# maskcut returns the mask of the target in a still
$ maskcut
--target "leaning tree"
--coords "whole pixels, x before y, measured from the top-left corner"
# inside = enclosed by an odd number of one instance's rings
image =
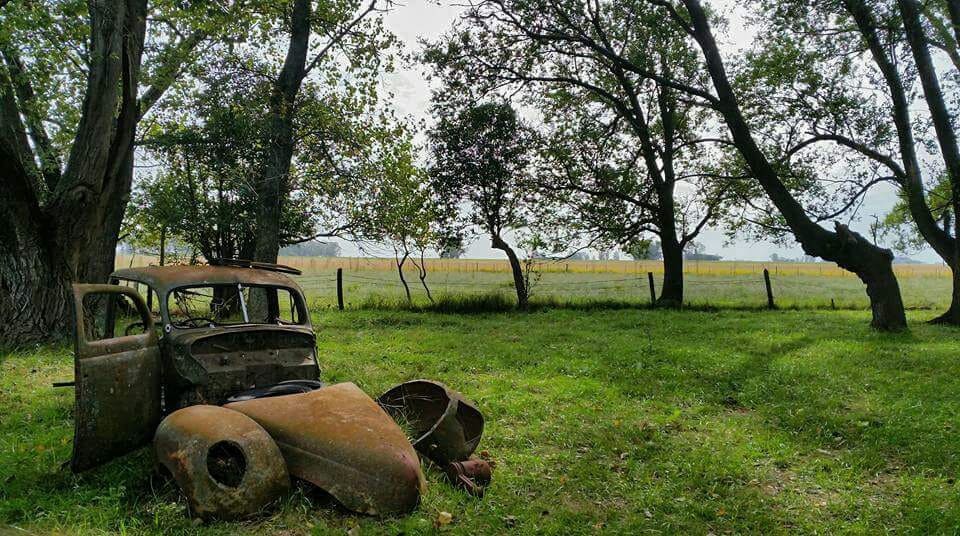
[[[781,153],[766,146],[763,137],[765,125],[753,122],[744,103],[750,94],[749,89],[734,84],[729,74],[712,28],[711,15],[699,0],[645,0],[660,8],[664,21],[681,29],[701,49],[702,67],[708,75],[712,88],[672,77],[666,77],[647,71],[637,73],[682,93],[687,99],[716,110],[729,132],[738,157],[777,212],[782,225],[793,235],[807,254],[835,262],[841,267],[854,273],[865,283],[872,310],[872,325],[879,330],[900,330],[906,327],[905,313],[898,283],[892,267],[893,255],[891,251],[878,246],[840,222],[835,222],[833,231],[824,227],[810,215],[791,188],[792,173],[789,163],[776,157]],[[599,8],[598,4],[589,2],[591,13]]]
[[[876,180],[890,183],[899,190],[900,200],[887,222],[893,226],[910,223],[915,234],[938,254],[954,273],[951,308],[935,321],[960,325],[960,248],[957,241],[957,222],[949,217],[960,208],[960,199],[953,194],[960,185],[960,156],[953,113],[960,63],[957,42],[960,8],[955,1],[941,2],[844,0],[839,2],[817,1],[758,2],[764,26],[756,63],[769,66],[760,82],[777,94],[790,93],[782,100],[806,119],[805,138],[795,151],[821,152],[831,146],[848,153],[851,163],[849,174],[868,169]],[[788,61],[797,66],[791,76],[786,77],[771,65]],[[941,52],[946,60],[937,65],[933,57]]]

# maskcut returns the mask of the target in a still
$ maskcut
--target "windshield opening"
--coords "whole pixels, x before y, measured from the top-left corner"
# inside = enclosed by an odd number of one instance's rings
[[[196,328],[214,326],[249,324],[296,325],[304,323],[304,309],[298,294],[287,288],[238,284],[219,284],[198,286],[183,287],[172,290],[167,296],[167,306],[171,324],[178,328]]]

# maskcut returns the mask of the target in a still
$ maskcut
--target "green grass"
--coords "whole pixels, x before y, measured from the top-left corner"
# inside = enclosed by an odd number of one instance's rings
[[[32,531],[77,533],[342,534],[356,526],[362,534],[433,533],[438,512],[451,512],[454,521],[440,531],[459,534],[520,533],[578,534],[595,533],[875,533],[958,534],[960,525],[960,488],[955,479],[960,468],[960,332],[921,323],[935,312],[912,312],[910,332],[895,335],[872,332],[864,311],[686,311],[545,309],[534,313],[482,313],[467,315],[378,310],[326,311],[315,316],[323,378],[328,382],[353,381],[372,396],[401,381],[422,377],[440,379],[474,399],[488,420],[481,447],[497,460],[493,483],[484,499],[472,499],[449,487],[436,472],[428,472],[430,487],[418,510],[405,517],[382,520],[346,513],[300,489],[256,521],[195,526],[184,515],[184,504],[171,484],[153,475],[149,448],[78,477],[59,468],[70,452],[72,390],[51,388],[49,382],[72,377],[71,354],[65,347],[45,347],[0,356],[0,523]]]

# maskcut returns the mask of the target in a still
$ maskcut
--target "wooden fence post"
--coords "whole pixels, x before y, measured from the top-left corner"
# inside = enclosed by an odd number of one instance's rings
[[[650,293],[651,305],[656,305],[656,296],[654,278],[653,272],[648,272],[648,280]]]
[[[337,294],[338,310],[344,310],[343,289],[343,269],[338,267],[336,276],[337,290]]]
[[[768,269],[764,268],[763,272],[764,276],[766,290],[767,296],[767,307],[770,309],[776,309],[771,283],[770,274]]]

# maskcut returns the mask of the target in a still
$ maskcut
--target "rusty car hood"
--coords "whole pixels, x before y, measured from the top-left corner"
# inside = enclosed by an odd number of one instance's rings
[[[222,327],[173,330],[161,342],[164,347],[164,363],[167,379],[168,407],[174,409],[197,403],[221,404],[234,394],[251,388],[264,387],[288,380],[317,380],[319,375],[316,353],[315,335],[310,327],[305,325],[281,325],[251,324]]]
[[[237,324],[233,325],[218,325],[212,328],[173,329],[166,336],[170,338],[170,342],[181,345],[188,345],[202,338],[228,333],[263,332],[275,332],[298,333],[313,336],[313,329],[308,325],[250,324]]]
[[[425,487],[425,481],[416,452],[401,428],[367,395],[352,383],[340,383],[307,393],[257,399],[231,403],[224,406],[245,414],[262,426],[278,444],[292,476],[311,482],[330,494],[348,509],[372,515],[389,515],[407,512],[415,508]]]

